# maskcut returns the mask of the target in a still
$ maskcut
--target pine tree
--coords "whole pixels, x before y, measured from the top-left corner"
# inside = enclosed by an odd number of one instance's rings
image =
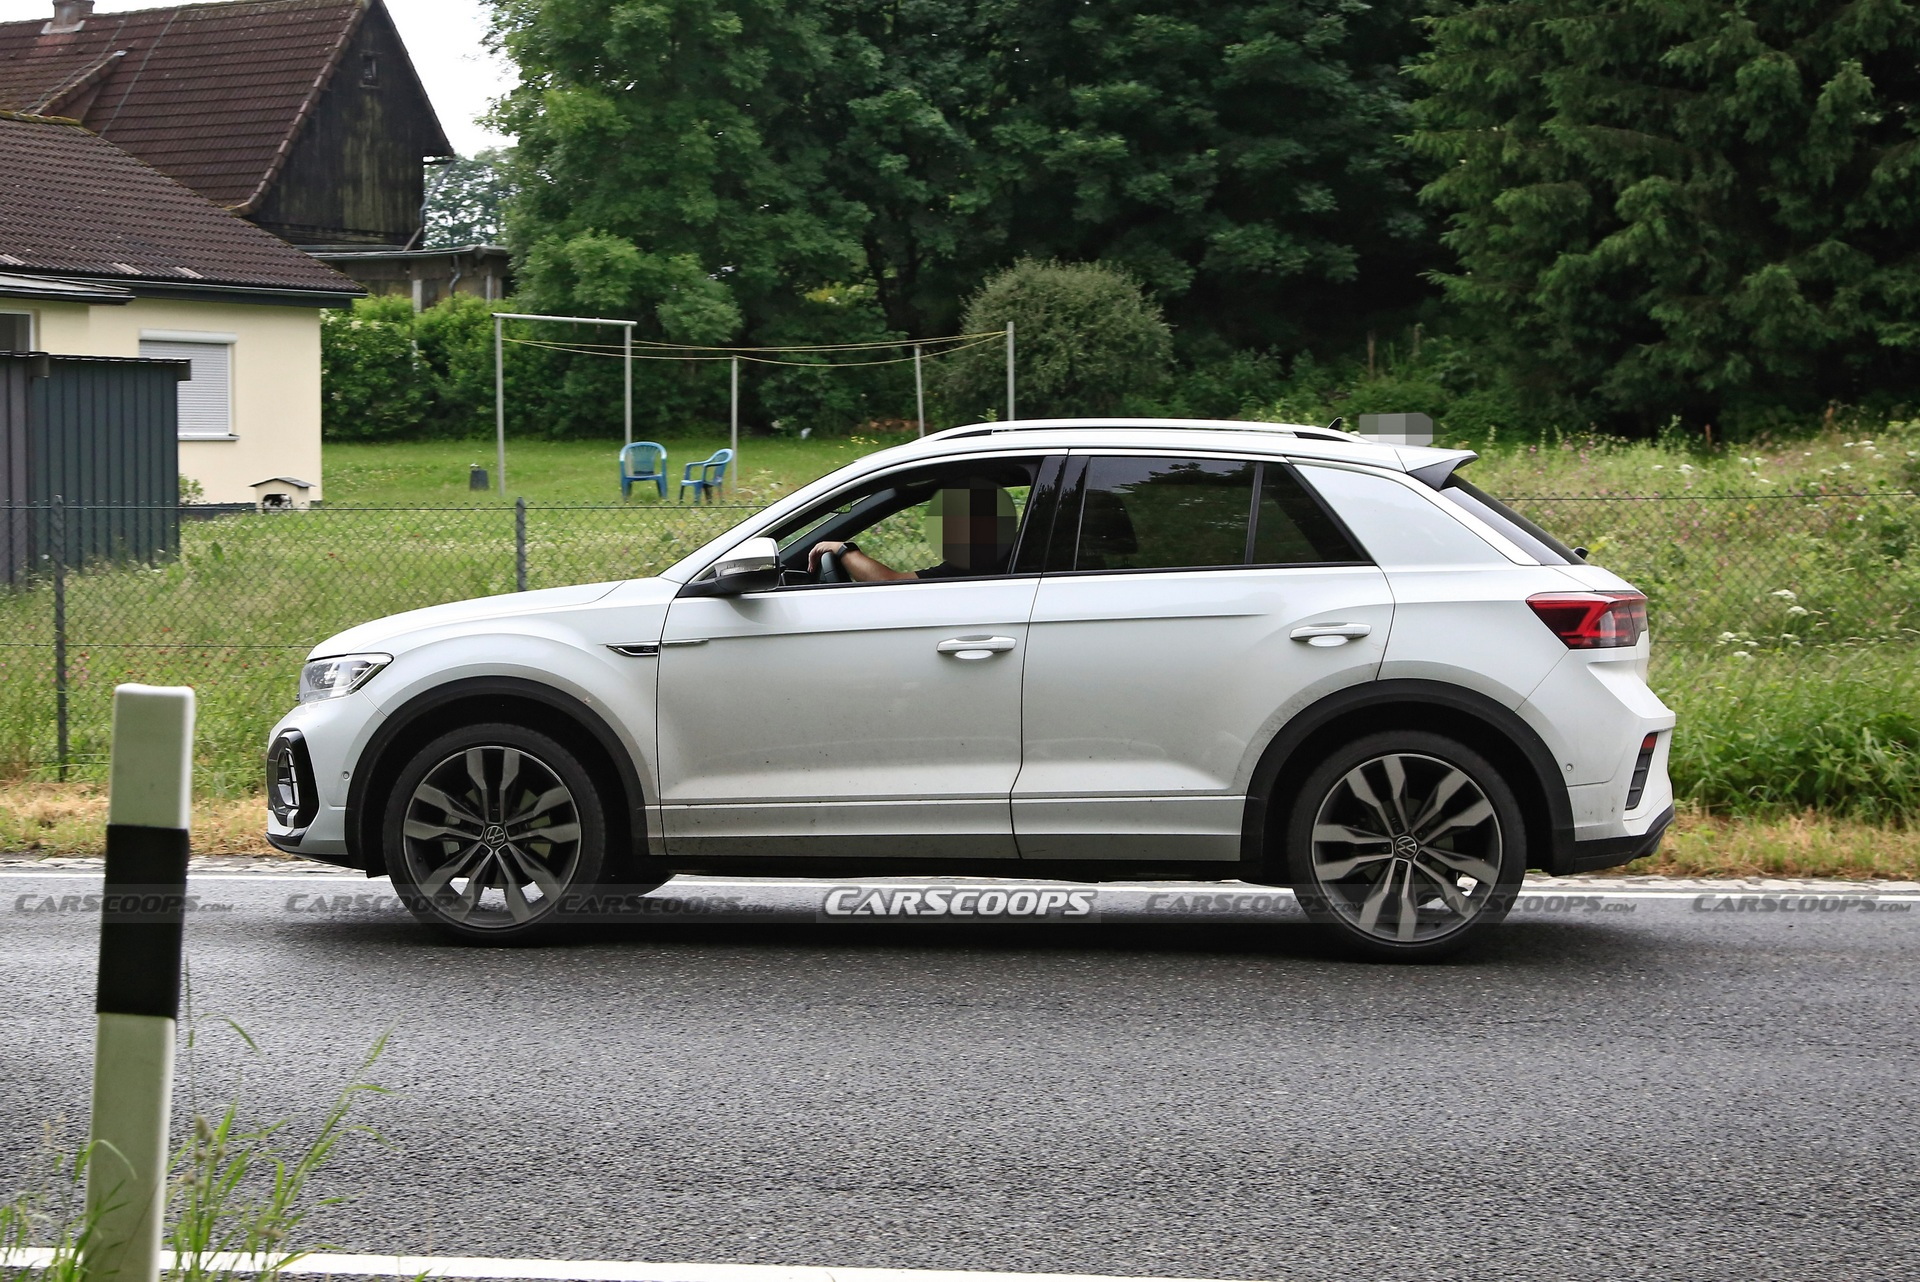
[[[1413,147],[1439,169],[1422,196],[1451,215],[1445,239],[1461,269],[1440,279],[1517,381],[1547,405],[1644,431],[1676,415],[1692,423],[1757,424],[1835,402],[1914,400],[1920,387],[1920,11],[1901,0],[1492,0],[1459,8],[1431,22],[1433,50],[1415,71],[1432,93],[1418,104]]]

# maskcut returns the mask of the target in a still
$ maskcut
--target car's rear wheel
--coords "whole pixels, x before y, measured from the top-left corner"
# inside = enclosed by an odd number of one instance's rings
[[[416,751],[399,773],[388,799],[382,828],[395,889],[419,919],[463,938],[498,943],[522,943],[539,939],[582,912],[607,866],[607,824],[598,786],[578,758],[552,738],[520,725],[498,723],[470,725],[445,733]]]
[[[1351,948],[1374,958],[1430,961],[1458,950],[1505,918],[1521,883],[1527,862],[1523,818],[1512,790],[1487,758],[1455,740],[1427,732],[1399,731],[1372,734],[1333,752],[1306,777],[1296,794],[1286,831],[1288,873],[1306,915]]]

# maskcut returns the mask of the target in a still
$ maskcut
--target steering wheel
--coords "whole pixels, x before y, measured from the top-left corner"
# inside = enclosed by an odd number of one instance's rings
[[[850,583],[850,579],[841,563],[839,551],[824,551],[820,554],[816,581],[823,584]]]

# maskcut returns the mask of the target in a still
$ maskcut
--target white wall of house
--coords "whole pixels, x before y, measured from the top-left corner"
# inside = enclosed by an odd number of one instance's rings
[[[52,353],[107,356],[161,356],[192,359],[196,382],[182,384],[181,475],[199,482],[207,502],[250,502],[253,483],[275,476],[292,476],[314,483],[310,498],[322,498],[320,321],[318,308],[140,298],[125,305],[0,302],[7,309],[33,312],[36,346]]]

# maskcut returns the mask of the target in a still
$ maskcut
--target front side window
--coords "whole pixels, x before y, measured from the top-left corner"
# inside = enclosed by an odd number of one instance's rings
[[[873,479],[769,531],[780,545],[783,587],[823,582],[817,548],[853,543],[861,559],[848,558],[856,582],[988,577],[1014,572],[1014,559],[1046,461],[1039,457],[964,461],[924,466]]]
[[[1087,459],[1054,525],[1050,570],[1094,572],[1351,563],[1363,560],[1336,523],[1282,463],[1200,458],[1116,456]]]

